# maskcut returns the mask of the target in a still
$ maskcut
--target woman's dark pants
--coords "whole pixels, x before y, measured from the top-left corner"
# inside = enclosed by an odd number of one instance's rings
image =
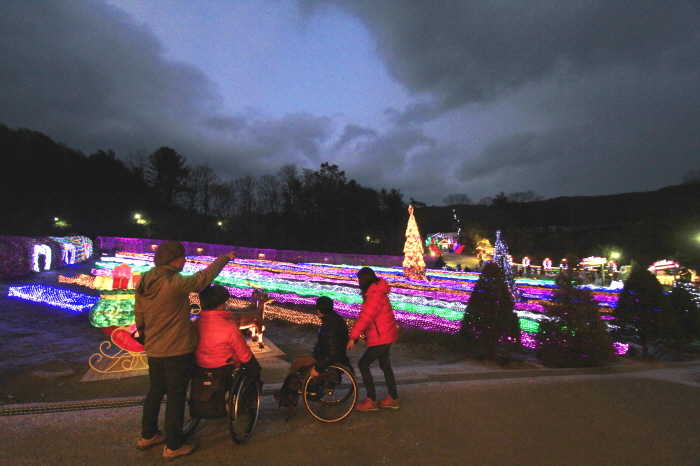
[[[167,401],[165,421],[165,433],[167,440],[167,447],[172,450],[178,449],[184,441],[182,434],[187,387],[194,365],[194,355],[191,353],[179,356],[158,358],[154,357],[148,357],[150,388],[144,402],[142,422],[142,437],[147,439],[153,437],[158,431],[158,419],[160,407],[163,396],[167,393]]]
[[[358,366],[362,376],[368,398],[376,401],[376,393],[373,378],[369,367],[375,360],[379,359],[379,365],[384,374],[389,395],[394,399],[398,399],[396,384],[395,379],[390,360],[390,353],[391,343],[386,345],[372,346],[367,349],[359,361]]]

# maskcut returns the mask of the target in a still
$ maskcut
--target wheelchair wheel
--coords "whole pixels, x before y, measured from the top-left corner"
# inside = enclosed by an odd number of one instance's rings
[[[245,443],[251,437],[257,422],[259,415],[262,393],[260,381],[243,374],[236,378],[230,393],[228,403],[228,411],[229,429],[233,441],[239,444]]]
[[[349,369],[341,365],[332,365],[317,377],[310,377],[305,381],[302,392],[305,406],[310,415],[320,422],[332,423],[341,421],[349,416],[353,409],[357,400],[357,384],[353,374]]]
[[[197,428],[201,420],[200,418],[194,417],[191,416],[191,405],[190,401],[191,395],[191,380],[187,387],[186,402],[186,407],[185,414],[182,431],[183,435],[185,439],[189,437]]]

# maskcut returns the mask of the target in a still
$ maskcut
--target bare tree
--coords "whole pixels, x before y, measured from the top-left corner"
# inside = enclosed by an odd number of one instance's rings
[[[271,175],[263,175],[258,179],[257,186],[257,199],[259,210],[263,213],[275,213],[280,211],[281,191],[281,183],[278,177]]]
[[[190,210],[197,210],[205,215],[209,215],[211,203],[211,195],[212,185],[216,183],[217,177],[214,171],[208,165],[198,165],[191,170],[187,183],[187,190]]]
[[[220,183],[213,183],[210,187],[210,203],[211,213],[216,216],[223,218],[230,218],[236,213],[236,203],[235,188],[232,180]]]
[[[248,220],[251,218],[256,207],[255,190],[257,184],[255,178],[249,175],[241,177],[234,180],[233,185],[238,203],[238,214]]]

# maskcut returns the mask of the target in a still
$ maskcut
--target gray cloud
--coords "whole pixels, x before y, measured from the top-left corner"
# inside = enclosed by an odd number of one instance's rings
[[[533,189],[545,195],[588,194],[650,189],[678,182],[685,171],[696,165],[700,147],[700,59],[700,9],[698,3],[684,0],[627,2],[603,0],[582,2],[538,1],[526,2],[420,2],[353,0],[306,0],[308,11],[321,11],[320,6],[336,6],[362,20],[375,38],[377,50],[391,75],[413,93],[416,101],[402,109],[387,109],[387,118],[396,125],[419,125],[436,129],[441,136],[430,154],[435,165],[456,167],[443,173],[443,182],[422,190],[430,199],[440,199],[445,185],[453,186],[455,192],[468,192],[475,198],[500,191]],[[454,144],[460,137],[439,130],[444,125],[471,136],[465,145]],[[479,115],[491,114],[492,127],[485,127]]]
[[[360,126],[353,124],[346,125],[342,134],[339,138],[337,142],[333,145],[334,150],[338,150],[342,148],[350,142],[359,138],[369,137],[370,138],[374,137],[378,134],[376,131],[370,128]]]
[[[133,151],[149,152],[162,145],[171,145],[196,163],[205,161],[225,175],[270,173],[288,162],[311,168],[326,160],[338,164],[361,183],[379,187],[398,187],[408,196],[436,203],[448,192],[465,192],[475,199],[501,191],[535,190],[545,195],[599,193],[652,188],[678,181],[687,169],[696,167],[700,148],[700,27],[699,4],[684,0],[626,2],[611,0],[568,2],[537,0],[525,2],[423,2],[352,0],[299,0],[314,15],[328,7],[342,9],[365,24],[389,73],[416,99],[406,107],[386,109],[388,127],[381,129],[302,111],[274,119],[248,109],[234,115],[224,113],[216,85],[199,69],[166,59],[163,47],[146,26],[98,0],[78,2],[31,2],[11,0],[4,2],[0,23],[0,123],[43,131],[58,140],[86,151],[110,147],[124,156]]]
[[[125,156],[132,152],[147,153],[162,145],[171,145],[195,163],[208,162],[221,173],[236,176],[243,174],[272,172],[285,162],[316,167],[320,162],[321,147],[331,136],[331,119],[298,113],[278,118],[266,118],[251,111],[238,115],[224,115],[216,85],[198,68],[165,59],[163,47],[150,30],[119,10],[96,0],[77,2],[30,2],[17,0],[3,3],[0,25],[0,122],[13,127],[26,127],[44,132],[62,142],[88,152],[101,148],[111,148]]]
[[[539,0],[527,2],[499,2],[465,1],[418,2],[359,0],[306,0],[306,5],[335,4],[355,15],[368,26],[376,38],[377,48],[392,75],[415,93],[428,92],[433,94],[446,109],[466,103],[492,99],[528,83],[542,79],[563,64],[578,73],[609,66],[636,66],[643,69],[664,58],[667,53],[698,39],[698,11],[691,1],[677,0],[671,2],[606,0],[563,3],[557,0]],[[430,112],[435,110],[425,104],[418,107]],[[415,113],[417,107],[413,106],[407,111]]]

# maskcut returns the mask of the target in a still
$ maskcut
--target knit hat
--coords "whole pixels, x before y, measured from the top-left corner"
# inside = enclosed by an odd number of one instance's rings
[[[329,298],[325,296],[320,296],[316,302],[316,309],[320,311],[323,314],[327,314],[333,310],[333,301]]]
[[[228,291],[224,286],[218,285],[211,285],[199,293],[200,301],[203,310],[210,310],[218,307],[229,299],[230,295]]]
[[[172,260],[185,256],[185,250],[183,245],[177,241],[166,241],[158,246],[155,254],[154,261],[156,266],[168,265]]]

